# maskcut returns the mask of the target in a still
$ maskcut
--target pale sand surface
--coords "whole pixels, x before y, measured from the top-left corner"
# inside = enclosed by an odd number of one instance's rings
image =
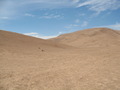
[[[80,43],[80,38],[74,42],[70,41],[65,45],[64,46],[64,40],[58,43],[51,42],[51,40],[46,40],[38,39],[31,37],[24,36],[19,34],[2,31],[0,31],[0,90],[120,90],[120,48],[119,44],[120,36],[117,32],[117,36],[114,32],[108,30],[107,35],[105,34],[98,34],[92,37],[86,38],[87,42],[82,40]],[[91,42],[93,38],[94,39],[98,40],[95,42]],[[100,36],[104,36],[104,38],[100,38]],[[83,44],[83,42],[85,42],[88,44]],[[71,45],[72,46],[67,46],[67,45]],[[72,38],[76,38],[75,36]],[[87,33],[88,31],[84,32]]]

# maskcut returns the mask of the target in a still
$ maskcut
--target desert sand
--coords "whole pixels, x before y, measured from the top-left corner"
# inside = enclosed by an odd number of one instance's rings
[[[119,31],[106,28],[94,28],[90,29],[82,30],[75,32],[61,35],[55,38],[45,40],[16,33],[2,30],[0,30],[0,90],[120,90],[120,33]]]

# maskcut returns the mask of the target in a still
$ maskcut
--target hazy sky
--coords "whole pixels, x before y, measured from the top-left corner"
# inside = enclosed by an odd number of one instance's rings
[[[0,29],[15,32],[22,33],[28,35],[30,35],[43,38],[49,38],[54,37],[60,34],[72,32],[79,30],[90,28],[99,27],[106,27],[114,29],[120,30],[120,0],[0,0]]]

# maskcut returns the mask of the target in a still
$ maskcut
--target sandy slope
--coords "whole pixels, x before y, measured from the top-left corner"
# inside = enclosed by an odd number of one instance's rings
[[[104,28],[104,29],[97,30],[99,29],[92,29],[75,32],[76,33],[71,33],[72,36],[71,36],[75,44],[73,45],[72,39],[69,44],[70,46],[70,44],[74,46],[84,45],[83,47],[75,48],[65,45],[52,42],[48,40],[44,40],[26,36],[19,34],[9,32],[1,31],[0,32],[0,90],[120,90],[120,55],[119,36],[118,31],[109,30]],[[88,44],[86,45],[76,42],[79,41],[80,37],[85,38],[90,37],[87,39],[82,39],[82,41],[84,40],[88,40],[87,43],[92,43],[91,39],[95,38],[99,41],[98,39],[100,39],[100,44],[103,46],[97,45]],[[59,37],[68,37],[70,34],[66,34],[68,35],[63,35]],[[66,41],[67,43],[67,40],[63,40],[66,38],[61,38],[61,42]],[[98,35],[88,36],[92,34],[94,34],[93,33]],[[79,33],[84,35],[79,37]],[[105,46],[107,45],[106,44],[112,44],[110,45]],[[101,38],[99,37],[104,37],[105,38]],[[43,49],[44,51],[41,50]]]
[[[52,52],[57,50],[69,48],[69,47],[68,45],[58,44],[54,42],[54,43],[50,41],[41,39],[35,38],[28,36],[16,33],[6,31],[0,30],[0,50],[1,48],[4,52],[5,50],[9,51],[14,52],[12,51],[19,52],[30,52],[34,51],[39,52],[37,51],[41,52],[40,51]]]
[[[116,46],[117,44],[119,47],[120,43],[120,35],[119,31],[111,30],[113,29],[103,28],[94,28],[92,29],[88,29],[75,32],[67,34],[65,34],[61,35],[56,38],[50,39],[53,41],[62,43],[74,46],[80,47],[84,46],[91,47],[103,47],[101,46],[105,47],[111,45],[109,46],[114,45]]]

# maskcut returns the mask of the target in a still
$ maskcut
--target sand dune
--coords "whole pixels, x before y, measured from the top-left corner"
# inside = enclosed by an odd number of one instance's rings
[[[34,51],[39,52],[45,51],[48,52],[52,52],[58,50],[58,51],[60,50],[69,48],[69,47],[68,45],[58,44],[54,42],[54,43],[50,41],[36,38],[20,34],[12,32],[11,32],[0,30],[0,49],[3,51],[7,51],[5,50],[17,53],[18,52],[22,53],[23,51],[23,53],[27,52],[30,53],[30,52],[32,53],[33,51],[36,52]]]
[[[45,40],[32,37],[16,33],[1,30],[0,33],[0,90],[120,90],[120,35],[119,31],[114,30],[105,28],[93,28],[95,29],[90,29],[79,31],[73,33],[61,35],[59,37],[48,40]]]
[[[56,38],[50,39],[53,41],[62,43],[74,46],[81,47],[85,46],[90,47],[100,47],[113,46],[120,45],[120,35],[119,31],[114,30],[106,28],[91,28],[93,29],[88,29],[75,32],[67,34],[65,34],[61,35]]]

